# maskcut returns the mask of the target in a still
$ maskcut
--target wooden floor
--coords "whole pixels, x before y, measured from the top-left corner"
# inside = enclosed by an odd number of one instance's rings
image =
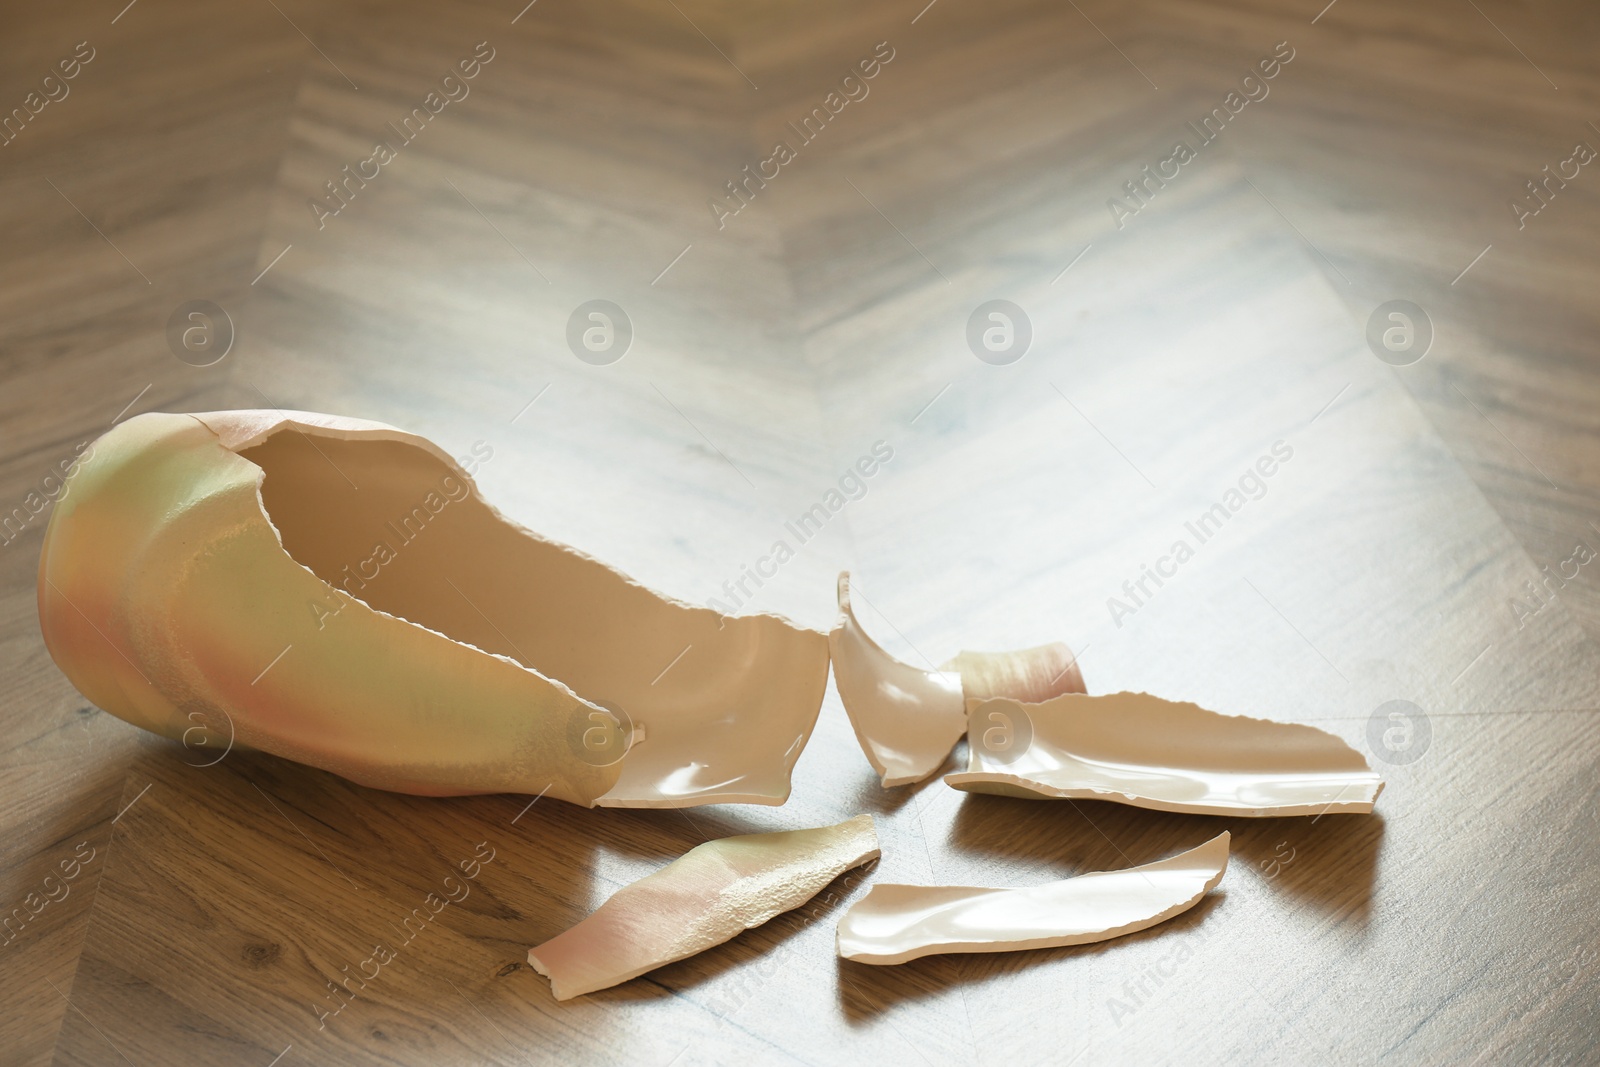
[[[273,0],[207,8],[167,0],[14,7],[0,36],[0,112],[21,106],[0,154],[0,521],[25,509],[0,551],[0,913],[27,917],[0,948],[0,1064],[521,1064],[1544,1063],[1600,1059],[1598,806],[1600,579],[1574,548],[1600,549],[1600,168],[1567,164],[1579,142],[1600,147],[1599,11],[1585,3],[1127,0],[780,4]],[[689,601],[712,599],[878,441],[894,458],[746,607],[828,626],[836,571],[856,574],[865,625],[908,662],[1061,639],[1080,649],[1090,692],[1141,688],[1234,712],[1319,724],[1363,749],[1389,781],[1375,815],[1247,821],[965,795],[941,785],[881,791],[831,691],[785,807],[595,812],[511,795],[435,801],[377,793],[265,755],[184,750],[87,706],[42,648],[32,592],[44,523],[25,502],[79,445],[138,411],[269,406],[344,412],[422,431],[456,452],[493,447],[479,484],[508,513]],[[835,887],[846,902],[871,880],[1010,886],[1142,863],[1233,831],[1234,861],[1218,893],[1173,923],[1101,946],[871,967],[837,961],[831,932],[843,903],[816,904],[619,988],[558,1005],[524,954],[625,884],[711,836],[837,821],[865,810],[879,819],[884,859]],[[1112,599],[1279,441],[1293,457],[1158,593],[1113,619]],[[472,887],[334,1018],[327,993],[481,841],[496,851]],[[1419,363],[1390,367],[1364,340],[1373,309],[1400,298],[1425,308],[1436,336]],[[192,367],[168,346],[168,316],[191,299],[220,304],[237,336],[220,363]],[[620,362],[594,367],[567,348],[568,317],[592,298],[625,308],[635,336]],[[965,340],[973,309],[999,298],[1025,309],[1033,337],[1019,362],[982,363]],[[1423,708],[1409,750],[1394,751],[1370,718],[1391,699]],[[1199,148],[1172,178],[1126,194],[1182,140]],[[369,181],[346,179],[382,139],[395,150]],[[730,196],[782,140],[794,158]],[[433,94],[439,109],[408,141],[397,127]],[[1192,126],[1221,108],[1227,128],[1203,146]],[[793,128],[820,106],[829,121],[808,141]],[[75,78],[40,84],[77,50]],[[1277,52],[1271,81],[1243,80]]]

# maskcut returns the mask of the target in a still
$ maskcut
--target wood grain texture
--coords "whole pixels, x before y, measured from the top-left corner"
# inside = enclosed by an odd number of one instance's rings
[[[394,422],[460,452],[487,442],[482,489],[510,515],[686,600],[717,598],[879,440],[894,457],[743,606],[829,626],[835,572],[852,569],[862,624],[908,663],[1064,639],[1080,650],[1090,692],[1127,688],[1329,729],[1372,756],[1388,783],[1375,815],[1250,821],[958,794],[939,783],[882,791],[831,691],[785,807],[594,812],[513,795],[432,801],[380,793],[258,754],[197,752],[151,738],[86,705],[50,662],[39,638],[32,589],[45,514],[0,548],[0,652],[7,676],[0,768],[0,905],[16,908],[83,842],[96,857],[0,951],[0,1064],[869,1063],[1591,1062],[1598,1055],[1595,844],[1600,588],[1590,565],[1520,625],[1509,602],[1581,541],[1600,549],[1600,377],[1593,362],[1600,172],[1587,167],[1519,230],[1505,202],[1580,139],[1599,146],[1594,11],[1579,4],[1132,3],[873,4],[289,3],[203,11],[168,0],[14,12],[0,41],[0,109],[18,105],[53,63],[88,38],[97,57],[0,152],[0,520],[80,443],[133,411],[296,406]],[[523,958],[617,889],[710,837],[832,823],[864,810],[878,818],[884,858],[799,911],[621,987],[559,1005]],[[835,959],[832,923],[869,880],[1004,886],[1138,864],[1192,847],[1226,828],[1234,858],[1219,891],[1171,924],[1102,945],[871,968]],[[1120,230],[1106,205],[1285,39],[1296,58]],[[709,207],[884,40],[895,57],[720,230]],[[481,40],[496,50],[469,86],[320,226],[307,201],[372,151]],[[1118,620],[1107,606],[1280,440],[1294,455],[1165,583]],[[1372,308],[1400,296],[1426,307],[1438,331],[1432,352],[1409,368],[1380,364],[1362,338]],[[238,340],[222,363],[196,369],[168,352],[164,323],[176,305],[201,297],[228,309]],[[636,336],[620,363],[590,367],[566,348],[568,315],[595,297],[624,306]],[[1019,363],[991,367],[967,350],[968,315],[995,297],[1026,309],[1034,340]],[[1431,740],[1405,764],[1368,733],[1373,711],[1397,698],[1425,709]],[[461,902],[402,927],[481,841],[496,850]],[[381,941],[397,956],[335,1016],[327,984],[357,971]]]

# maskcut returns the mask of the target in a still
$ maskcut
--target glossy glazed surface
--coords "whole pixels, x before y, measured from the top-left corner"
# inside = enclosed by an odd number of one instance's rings
[[[51,655],[87,697],[125,719],[175,739],[199,724],[253,746],[381,788],[436,795],[499,792],[543,793],[585,804],[672,806],[731,801],[777,804],[789,795],[789,773],[815,722],[826,680],[826,638],[772,616],[730,618],[663,598],[597,561],[508,521],[479,497],[465,468],[426,440],[376,423],[309,413],[244,411],[186,415],[146,414],[127,421],[97,441],[93,460],[80,465],[47,533],[39,579],[41,623]]]
[[[1086,689],[1075,655],[1067,644],[1056,642],[1042,646],[1013,652],[996,653],[963,651],[945,663],[942,669],[959,673],[964,696],[967,700],[1007,697],[1027,703],[1039,703],[1064,693],[1085,693]]]
[[[841,573],[836,586],[841,619],[828,638],[835,684],[864,753],[887,787],[917,782],[938,771],[965,730],[967,725],[961,674],[950,671],[923,670],[901,662],[884,650],[862,628],[851,605],[848,573]]]
[[[564,1000],[616,984],[721,943],[811,899],[841,873],[880,855],[872,816],[863,814],[834,826],[732,837],[703,843],[660,870],[621,889],[592,914],[572,928],[529,951],[528,960],[539,973],[550,977],[555,998]]]
[[[968,771],[947,775],[944,781],[958,789],[1023,797],[1100,799],[1165,811],[1256,816],[1315,815],[1333,812],[1369,813],[1384,784],[1359,753],[1335,736],[1310,726],[1227,715],[1141,693],[1119,693],[1103,696],[1065,695],[1034,706],[1004,699],[969,704],[975,722],[999,718],[1028,740],[1025,750],[1002,763],[978,745],[971,746]]]
[[[1002,696],[1035,703],[1063,693],[1085,691],[1074,653],[1061,642],[1013,652],[960,652],[936,671],[917,668],[893,657],[868,635],[853,612],[848,572],[839,574],[837,592],[840,620],[828,639],[835,684],[863,751],[887,788],[923,780],[939,770],[968,726],[966,704],[971,700]]]
[[[1220,881],[1227,866],[1230,836],[1226,831],[1202,845],[1171,858],[1125,870],[1093,873],[1036,886],[1008,888],[877,884],[845,913],[838,925],[837,950],[842,958],[870,964],[897,964],[931,954],[1013,951],[1090,943],[1145,929],[1188,910]]]

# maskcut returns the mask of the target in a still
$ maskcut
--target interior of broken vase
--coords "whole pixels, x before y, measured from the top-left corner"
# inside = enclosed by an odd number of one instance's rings
[[[601,804],[671,807],[717,800],[780,804],[788,795],[788,774],[814,723],[826,677],[825,652],[820,679],[777,694],[769,681],[816,673],[804,654],[807,635],[770,616],[732,619],[663,598],[599,562],[511,523],[486,504],[458,471],[421,447],[395,440],[282,430],[237,453],[266,472],[259,494],[288,554],[324,581],[371,607],[522,665],[563,683],[584,699],[625,713],[646,738],[624,757],[621,778]],[[814,702],[793,691],[816,688]]]

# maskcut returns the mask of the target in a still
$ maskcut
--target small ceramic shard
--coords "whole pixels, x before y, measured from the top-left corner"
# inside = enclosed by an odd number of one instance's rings
[[[861,627],[852,609],[848,572],[839,575],[837,592],[840,620],[828,639],[836,688],[864,753],[886,787],[907,784],[927,778],[941,767],[967,727],[961,678],[960,674],[920,669],[899,661],[879,646]]]
[[[1060,642],[1022,651],[993,653],[962,651],[937,671],[918,669],[891,656],[868,635],[854,614],[849,592],[849,576],[847,571],[838,578],[839,622],[828,638],[835,684],[864,753],[886,787],[918,782],[937,772],[967,728],[966,703],[974,698],[1006,697],[1036,703],[1059,694],[1085,691],[1073,651]]]
[[[965,698],[983,700],[999,697],[1007,697],[1025,703],[1041,703],[1053,697],[1067,693],[1085,693],[1086,689],[1075,655],[1065,643],[1057,642],[1022,651],[993,653],[963,651],[943,665],[942,670],[959,673]]]
[[[613,986],[664,965],[709,949],[808,901],[842,873],[880,855],[871,815],[860,815],[834,826],[724,838],[702,844],[658,871],[623,888],[577,925],[528,952],[530,966],[551,979],[554,996],[560,1001]]]
[[[41,626],[49,653],[81,693],[108,712],[176,740],[202,720],[222,736],[383,789],[428,795],[518,792],[617,806],[680,806],[716,802],[783,803],[791,770],[813,728],[827,684],[827,636],[770,615],[730,618],[659,595],[594,559],[513,523],[482,499],[463,466],[427,439],[362,419],[276,410],[138,415],[104,434],[74,469],[47,528],[37,583]],[[486,462],[494,452],[480,441],[470,463]]]
[[[968,703],[975,737],[980,724],[1003,723],[1005,737],[1023,737],[1026,743],[1000,753],[982,743],[970,744],[968,771],[946,775],[945,782],[958,789],[1022,797],[1099,799],[1164,811],[1265,817],[1370,812],[1384,783],[1357,751],[1335,736],[1310,726],[1229,715],[1140,693],[1123,693],[1100,696],[1064,695],[1033,706],[1006,699]]]
[[[838,955],[867,964],[897,964],[931,954],[995,952],[1067,946],[1097,942],[1149,928],[1189,909],[1222,879],[1228,860],[1230,836],[1226,831],[1201,846],[1165,860],[1119,871],[1099,872],[1026,888],[931,887],[878,883],[846,912],[837,926]]]

